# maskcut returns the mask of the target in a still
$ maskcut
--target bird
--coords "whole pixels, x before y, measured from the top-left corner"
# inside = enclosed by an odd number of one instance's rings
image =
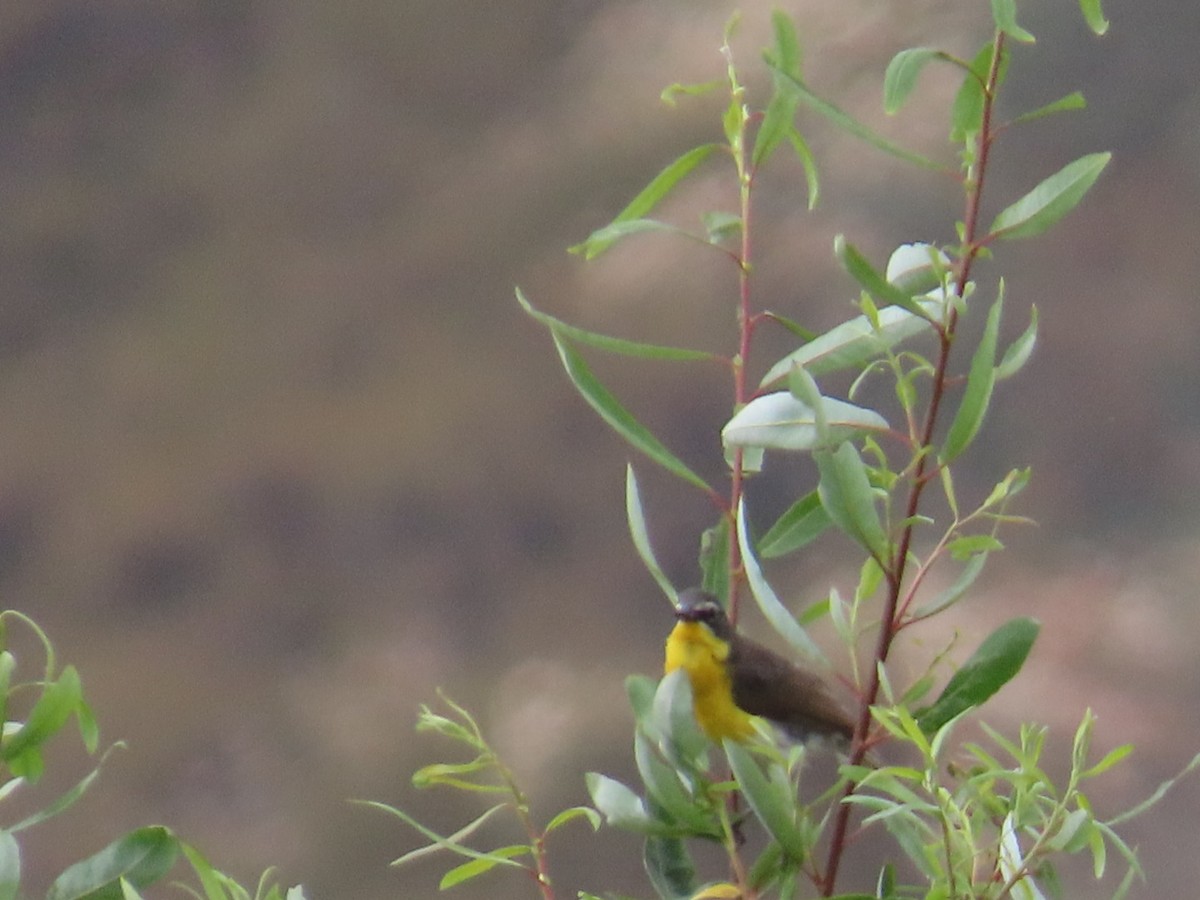
[[[840,750],[848,750],[855,728],[851,719],[831,695],[823,678],[794,664],[768,648],[736,632],[717,598],[697,588],[689,588],[679,593],[675,610],[676,623],[666,640],[664,673],[682,669],[690,681],[695,719],[705,734],[718,745],[724,738],[743,743],[756,733],[751,717],[767,719],[792,740],[802,744],[817,739],[828,741]]]

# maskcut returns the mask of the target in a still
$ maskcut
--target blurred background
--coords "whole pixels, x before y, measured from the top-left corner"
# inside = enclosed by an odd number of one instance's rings
[[[43,889],[56,871],[138,824],[167,823],[246,881],[271,864],[315,898],[433,897],[443,866],[433,861],[395,872],[385,864],[420,841],[397,821],[346,802],[350,797],[392,801],[448,832],[478,811],[474,798],[414,791],[410,772],[457,751],[412,727],[438,685],[474,711],[524,780],[541,815],[586,800],[582,771],[631,777],[625,674],[657,672],[670,611],[634,556],[623,518],[623,467],[632,454],[571,391],[546,334],[512,299],[518,283],[537,306],[583,326],[624,336],[729,351],[736,273],[716,255],[658,236],[629,242],[589,265],[564,250],[609,220],[655,172],[692,144],[719,139],[719,98],[660,104],[663,86],[722,77],[721,31],[735,4],[697,0],[342,0],[108,0],[7,0],[0,16],[0,598],[40,621],[81,676],[106,740],[126,740],[82,804],[26,841],[30,891]],[[1012,466],[1033,465],[1034,481],[1017,506],[1040,524],[1008,530],[974,597],[945,625],[914,637],[915,661],[959,631],[963,653],[1000,621],[1032,613],[1046,626],[1026,670],[987,711],[1005,729],[1028,716],[1048,724],[1059,761],[1085,707],[1098,713],[1097,753],[1131,740],[1138,752],[1094,791],[1102,814],[1142,799],[1200,749],[1196,586],[1200,568],[1200,316],[1195,273],[1200,201],[1200,97],[1195,70],[1200,7],[1190,0],[1111,0],[1111,34],[1092,37],[1071,0],[1021,8],[1039,44],[1015,49],[1007,116],[1083,88],[1090,108],[1006,133],[987,189],[990,215],[1078,154],[1109,148],[1116,157],[1084,205],[1043,240],[1002,246],[978,275],[985,298],[1007,277],[1006,336],[1019,334],[1037,304],[1042,334],[1033,363],[999,392],[959,493],[979,497]],[[855,289],[833,262],[832,237],[842,231],[881,264],[898,242],[951,240],[961,201],[949,180],[904,167],[803,116],[824,175],[822,207],[806,214],[802,171],[781,153],[759,192],[757,301],[819,330],[850,316]],[[897,50],[920,43],[971,55],[987,37],[986,3],[799,0],[793,4],[811,85],[895,138],[943,159],[950,73],[928,70],[910,107],[894,121],[880,115],[882,69]],[[718,436],[730,394],[718,371],[593,358],[605,381],[701,474],[722,483]],[[1126,829],[1150,873],[1134,896],[1185,896],[1200,877],[1194,827],[1200,783],[1191,779]],[[632,836],[578,826],[550,844],[563,897],[581,889],[648,895]],[[635,457],[658,553],[676,585],[696,580],[696,546],[713,513],[704,499]],[[855,582],[855,557],[833,536],[770,572],[795,609]],[[812,481],[804,465],[780,457],[750,493],[757,528]],[[760,103],[771,3],[745,0],[736,53]],[[703,209],[731,208],[729,173],[712,164],[663,213],[690,227]],[[500,874],[459,897],[530,897],[526,882]],[[1072,897],[1109,896],[1081,868],[1069,874]],[[66,748],[59,783],[82,776],[89,761]],[[756,373],[789,347],[764,331]]]

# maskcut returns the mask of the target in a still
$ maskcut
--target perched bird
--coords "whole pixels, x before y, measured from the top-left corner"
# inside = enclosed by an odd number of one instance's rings
[[[665,644],[665,673],[683,668],[690,681],[696,720],[704,732],[717,744],[725,737],[742,742],[754,733],[751,716],[759,716],[773,723],[795,741],[805,742],[812,738],[830,739],[843,749],[848,747],[855,725],[829,693],[825,682],[817,675],[796,666],[773,651],[735,632],[718,600],[699,589],[691,588],[679,593],[675,615],[677,621]]]

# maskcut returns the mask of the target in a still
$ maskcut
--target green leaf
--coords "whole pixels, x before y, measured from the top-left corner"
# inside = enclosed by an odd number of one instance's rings
[[[982,125],[982,115],[985,97],[984,86],[991,67],[994,47],[989,40],[972,60],[956,95],[951,114],[951,140],[955,142],[963,142],[979,132]],[[1001,77],[1007,66],[1008,54],[1006,49],[1001,60]]]
[[[650,218],[639,218],[613,222],[595,231],[582,243],[568,248],[569,252],[581,253],[589,261],[608,249],[623,238],[637,234],[658,233],[668,234],[705,244],[709,243],[703,237],[677,225]]]
[[[401,809],[375,801],[355,801],[359,804],[388,813],[404,822],[431,842],[427,845],[414,849],[391,861],[389,866],[398,867],[441,850],[445,850],[469,858],[481,858],[486,855],[461,843],[469,837],[497,812],[511,808],[510,804],[502,802],[491,807],[451,835],[444,836],[432,830]],[[509,865],[520,866],[516,862]]]
[[[917,720],[924,734],[932,734],[966,710],[979,706],[1016,675],[1022,666],[1037,636],[1040,626],[1036,620],[1022,617],[1013,619],[998,628],[984,640],[972,656],[952,677],[934,704],[917,715]]]
[[[870,145],[888,154],[920,167],[937,171],[945,169],[942,164],[899,146],[853,118],[835,105],[813,93],[809,87],[797,76],[775,66],[774,71],[778,74],[784,83],[796,92],[797,96],[811,108],[828,119],[834,124]]]
[[[614,219],[610,225],[595,232],[584,241],[570,248],[570,252],[584,255],[586,259],[592,259],[607,250],[621,235],[608,232],[615,226],[644,218],[677,184],[722,145],[713,143],[699,146],[686,152],[661,171]]]
[[[684,842],[679,837],[651,835],[646,838],[643,850],[643,862],[651,884],[662,900],[677,900],[693,896],[696,889],[695,869]]]
[[[704,223],[708,241],[714,245],[720,245],[739,237],[742,229],[742,220],[739,215],[721,211],[707,212],[701,217]]]
[[[869,261],[851,244],[846,241],[843,235],[839,234],[835,238],[834,246],[836,255],[845,269],[879,305],[896,305],[924,318],[933,318],[927,311],[922,302],[887,279],[871,265]]]
[[[798,102],[793,91],[777,89],[766,106],[762,121],[757,131],[751,159],[753,166],[757,168],[765,163],[777,147],[789,134],[793,127],[795,113]]]
[[[644,426],[634,418],[596,378],[582,358],[565,340],[551,333],[567,374],[581,395],[614,430],[633,446],[675,475],[710,494],[710,489],[703,479],[676,457]]]
[[[887,421],[875,411],[829,397],[821,397],[822,412],[829,428],[824,434],[817,431],[817,411],[785,390],[756,397],[734,415],[722,429],[722,440],[726,446],[807,451],[832,447],[866,432],[886,432],[889,427]]]
[[[960,562],[974,557],[1003,549],[1003,544],[991,534],[973,534],[959,537],[949,542],[945,547],[953,559]]]
[[[609,825],[627,830],[644,831],[651,827],[652,821],[641,798],[624,784],[608,776],[594,772],[588,772],[584,778],[594,807],[604,816]]]
[[[943,305],[941,299],[931,299],[919,301],[928,316],[921,317],[897,306],[888,306],[878,310],[878,327],[874,326],[869,318],[863,315],[842,323],[803,345],[774,364],[759,383],[760,390],[768,389],[788,377],[789,373],[798,366],[816,376],[861,366],[883,355],[889,348],[902,341],[931,329],[929,318],[938,315]]]
[[[660,748],[672,763],[678,767],[702,770],[707,768],[705,757],[710,743],[698,726],[695,718],[690,681],[683,669],[677,669],[661,678],[655,694],[652,714],[647,732],[650,737],[658,741]]]
[[[1002,380],[1012,376],[1022,369],[1030,357],[1036,343],[1038,324],[1038,311],[1036,306],[1032,306],[1030,323],[1026,330],[1008,347],[996,369],[995,380]]]
[[[513,845],[491,851],[480,857],[454,867],[445,873],[439,883],[439,889],[444,890],[469,880],[494,868],[505,863],[512,858],[531,852],[528,845]]]
[[[1100,775],[1120,762],[1130,755],[1134,748],[1132,744],[1125,744],[1115,748],[1108,753],[1097,763],[1081,773],[1080,778],[1090,778]]]
[[[1048,104],[1023,114],[1014,119],[1014,124],[1027,122],[1042,118],[1046,116],[1060,112],[1086,108],[1086,102],[1084,96],[1081,92],[1076,91]]]
[[[628,676],[625,680],[626,693],[636,721],[640,727],[649,719],[652,713],[655,693],[658,687],[658,680],[644,675],[636,674]]]
[[[43,805],[29,816],[9,828],[13,834],[45,821],[55,816],[69,808],[86,792],[99,776],[101,769],[109,754],[115,749],[125,745],[117,744],[110,748],[105,753],[97,767],[84,777],[70,789],[48,804]]]
[[[673,107],[677,105],[677,98],[682,95],[692,97],[704,95],[725,87],[727,83],[722,79],[716,79],[708,82],[687,84],[675,83],[663,89],[659,98],[668,105]]]
[[[918,608],[913,614],[914,618],[925,618],[947,608],[960,600],[975,582],[982,571],[987,559],[987,552],[982,552],[968,558],[958,577],[952,585],[941,592],[929,603]]]
[[[18,895],[21,871],[19,846],[12,832],[6,830],[0,832],[0,900],[14,900]]]
[[[719,839],[720,830],[712,816],[702,808],[685,788],[676,769],[664,763],[655,753],[645,735],[635,732],[635,760],[648,794],[655,802],[655,810],[665,820],[686,829],[689,834]]]
[[[832,523],[821,504],[818,494],[815,490],[798,499],[758,541],[759,552],[764,559],[777,558],[805,546],[825,531]]]
[[[613,353],[638,358],[679,361],[713,360],[714,355],[705,351],[657,345],[627,340],[593,332],[571,325],[532,306],[521,290],[516,288],[516,298],[523,309],[532,317],[549,328],[555,333],[576,343],[595,347]]]
[[[46,894],[46,900],[118,900],[123,897],[122,880],[137,888],[148,886],[159,880],[170,870],[179,852],[179,841],[169,829],[159,826],[150,826],[134,830],[94,855],[71,866],[56,878]]]
[[[779,9],[774,9],[771,17],[774,43],[766,58],[771,66],[792,77],[799,78],[801,73],[802,55],[794,24],[791,18]]]
[[[716,523],[702,533],[699,560],[701,572],[701,586],[703,590],[715,597],[728,597],[730,582],[730,524],[728,516],[720,514]]]
[[[825,657],[812,639],[782,603],[764,576],[749,540],[744,500],[739,502],[737,527],[739,547],[743,565],[752,594],[764,616],[794,651],[811,660],[826,662]]]
[[[1033,35],[1018,25],[1016,21],[1016,0],[991,0],[992,15],[997,28],[1015,40],[1024,43],[1034,43],[1035,39]]]
[[[1102,35],[1106,33],[1109,27],[1109,21],[1104,17],[1101,6],[1101,0],[1080,0],[1080,7],[1088,27],[1097,35]]]
[[[60,730],[72,713],[76,712],[82,702],[82,689],[78,674],[73,666],[66,666],[57,680],[46,685],[25,722],[9,740],[3,744],[0,756],[8,762],[13,774],[27,777],[32,781],[36,779],[32,766],[40,772],[40,746]]]
[[[1002,307],[1004,285],[1002,280],[998,295],[990,310],[983,334],[973,356],[963,397],[940,452],[940,460],[943,465],[948,464],[966,449],[973,441],[984,421],[996,380],[995,358]]]
[[[807,208],[810,212],[815,209],[818,203],[820,194],[820,177],[815,158],[808,144],[800,133],[793,125],[788,132],[789,140],[797,157],[800,161],[805,173],[808,201]]]
[[[733,741],[724,740],[723,745],[731,770],[748,804],[767,831],[780,845],[787,856],[794,860],[802,860],[805,856],[807,849],[804,837],[795,820],[795,801],[789,786],[785,783],[782,787],[765,776],[754,758],[744,746]]]
[[[884,84],[884,108],[886,113],[892,115],[898,112],[912,93],[919,75],[927,63],[936,59],[949,59],[948,54],[932,48],[918,47],[903,50],[896,54],[890,62],[885,73]]]
[[[1035,236],[1043,232],[1073,209],[1079,203],[1110,161],[1112,153],[1094,153],[1077,159],[1043,181],[1020,199],[999,213],[990,228],[991,235],[1005,239],[1013,239]]]
[[[820,475],[818,491],[823,507],[837,526],[874,556],[881,559],[887,556],[887,539],[875,503],[875,495],[867,477],[866,468],[856,449],[849,443],[845,443],[836,451],[820,450],[813,453]]]
[[[1115,826],[1141,814],[1158,803],[1173,786],[1179,780],[1200,766],[1200,754],[1196,754],[1191,760],[1177,775],[1160,783],[1154,792],[1146,799],[1104,823],[1107,826]]]
[[[654,554],[644,516],[637,479],[632,465],[627,463],[626,482],[626,507],[628,526],[635,548],[643,564],[667,597],[672,600],[676,596],[677,592],[663,571]]]

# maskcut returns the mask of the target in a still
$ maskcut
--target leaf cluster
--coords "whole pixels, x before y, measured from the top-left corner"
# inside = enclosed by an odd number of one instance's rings
[[[600,826],[600,816],[591,807],[579,806],[562,810],[541,827],[535,822],[528,799],[511,771],[486,740],[478,723],[468,711],[445,695],[439,694],[449,714],[437,712],[428,706],[423,706],[418,719],[417,731],[436,733],[466,749],[472,757],[465,761],[432,763],[422,767],[412,777],[414,786],[424,789],[440,786],[494,798],[498,801],[450,835],[441,835],[398,807],[377,801],[359,801],[362,805],[379,810],[402,821],[423,836],[429,842],[392,860],[393,867],[406,865],[439,851],[446,851],[465,860],[447,870],[438,884],[443,890],[473,879],[498,867],[517,870],[528,876],[547,900],[553,897],[553,887],[546,864],[545,839],[567,823],[582,818],[589,822],[594,830]],[[500,812],[512,815],[521,827],[525,840],[478,851],[467,842]]]
[[[0,786],[0,803],[34,789],[44,774],[46,749],[75,719],[85,752],[95,756],[99,745],[99,729],[84,698],[80,676],[72,665],[59,668],[54,648],[46,633],[29,617],[12,609],[0,613],[0,759],[6,780]],[[200,887],[176,885],[200,900],[304,900],[302,888],[294,887],[284,891],[272,881],[270,869],[263,875],[253,894],[211,864],[202,854],[167,827],[156,825],[136,828],[90,856],[71,865],[58,875],[45,893],[46,900],[140,900],[144,889],[164,880],[182,855],[190,865]],[[0,821],[0,900],[9,900],[28,895],[28,887],[22,884],[21,845],[26,831],[72,808],[95,782],[108,755],[120,745],[106,749],[94,769],[63,794],[43,802],[35,811],[13,823]],[[25,678],[12,633],[15,625],[32,635],[43,660],[38,678]]]

